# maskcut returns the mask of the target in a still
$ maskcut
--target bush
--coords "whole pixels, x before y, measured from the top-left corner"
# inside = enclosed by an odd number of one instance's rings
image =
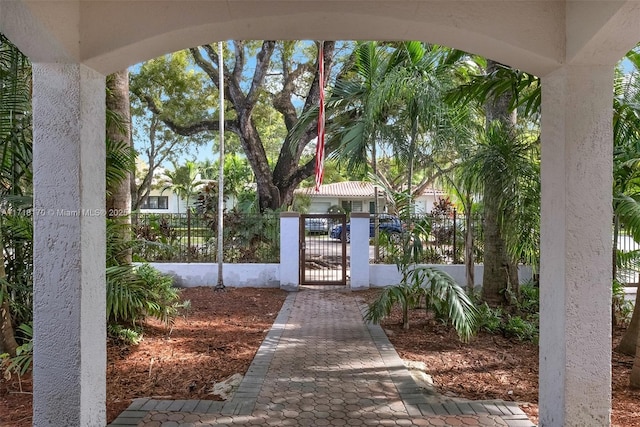
[[[17,328],[23,337],[18,337],[23,343],[17,347],[15,356],[11,357],[6,353],[0,354],[0,360],[4,369],[4,378],[9,379],[12,374],[17,374],[19,377],[25,374],[31,368],[33,361],[33,328],[31,323],[27,324],[22,324]]]
[[[523,285],[520,290],[520,298],[516,299],[514,309],[517,314],[509,314],[502,307],[492,308],[485,303],[478,306],[478,328],[492,334],[499,333],[508,338],[514,338],[520,341],[526,341],[537,342],[539,338],[539,288],[527,285]]]
[[[501,332],[502,328],[502,321],[504,314],[503,310],[500,308],[496,308],[494,309],[490,307],[485,303],[478,307],[478,329],[483,330],[490,333],[494,333]]]
[[[614,279],[612,290],[612,309],[618,326],[626,326],[629,324],[633,310],[633,303],[625,298],[625,292],[624,285],[620,282]]]
[[[530,319],[525,320],[519,316],[507,316],[507,319],[503,326],[503,333],[505,337],[513,337],[520,341],[529,341],[537,343],[539,335],[539,333],[537,321],[533,321]]]
[[[147,316],[155,317],[167,323],[176,315],[180,306],[179,302],[179,290],[172,287],[172,278],[159,272],[147,264],[143,264],[138,267],[126,266],[115,266],[107,268],[107,314],[108,322],[112,324],[133,325],[142,320]]]
[[[394,260],[402,276],[401,282],[397,285],[386,288],[374,302],[370,304],[365,315],[365,319],[377,323],[390,314],[394,306],[399,305],[403,314],[403,329],[409,329],[409,309],[417,306],[421,301],[425,301],[425,307],[434,313],[436,317],[445,320],[453,326],[462,341],[468,341],[476,330],[477,315],[476,308],[468,295],[455,281],[450,275],[435,268],[417,265],[423,253],[423,247],[422,243],[424,236],[428,234],[427,229],[416,224],[411,229],[401,235],[396,243],[390,240],[383,245],[389,250],[389,257]]]

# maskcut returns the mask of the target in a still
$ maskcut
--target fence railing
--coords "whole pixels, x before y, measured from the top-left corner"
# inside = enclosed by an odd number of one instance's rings
[[[134,248],[134,259],[138,261],[157,262],[217,262],[217,217],[190,212],[179,214],[144,214],[138,213],[132,215],[132,227],[137,243]],[[224,219],[224,231],[223,242],[225,262],[272,263],[279,263],[279,230],[280,224],[278,215],[226,213]],[[470,226],[473,233],[473,254],[475,263],[481,263],[483,258],[482,235],[482,221],[480,217],[474,217],[469,221],[463,216],[454,213],[450,215],[415,215],[401,224],[405,229],[417,223],[430,229],[428,237],[424,239],[423,262],[435,264],[458,264],[464,262],[465,252],[465,230]],[[383,249],[377,262],[386,263],[393,262]]]
[[[475,263],[482,263],[484,251],[483,244],[483,229],[481,216],[473,215],[470,219],[454,211],[450,214],[416,214],[401,222],[404,229],[418,228],[426,231],[426,235],[421,235],[422,247],[422,258],[421,262],[431,264],[461,264],[465,262],[465,243],[467,236],[466,230],[470,229],[472,255]],[[382,249],[379,263],[390,263],[389,252]]]
[[[637,262],[630,261],[628,262],[621,262],[618,260],[622,266],[618,267],[616,276],[620,282],[628,286],[637,286],[640,281],[640,274],[637,267]],[[631,233],[625,230],[624,226],[621,226],[617,236],[617,242],[614,242],[616,249],[620,252],[627,254],[640,250],[640,243],[636,242],[631,235]]]
[[[217,217],[188,212],[183,214],[145,214],[137,213],[132,215],[132,229],[137,242],[133,251],[134,260],[152,262],[217,262]],[[272,263],[279,263],[279,217],[275,215],[225,213],[223,222],[224,226],[223,242],[224,252],[224,262],[247,263],[265,262]]]

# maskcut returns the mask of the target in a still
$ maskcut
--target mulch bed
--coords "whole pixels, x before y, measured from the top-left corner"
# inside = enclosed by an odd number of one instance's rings
[[[160,322],[150,320],[144,326],[144,341],[138,346],[128,346],[112,341],[108,341],[107,384],[107,405],[108,421],[112,420],[137,397],[152,397],[178,399],[215,399],[209,393],[214,381],[224,380],[236,372],[245,373],[287,295],[277,289],[238,288],[219,293],[209,288],[183,289],[183,298],[191,301],[191,308],[178,317],[168,329]],[[460,343],[454,333],[420,309],[411,311],[411,326],[408,331],[402,330],[399,312],[394,312],[382,325],[401,358],[424,362],[439,392],[447,395],[476,399],[500,399],[518,401],[533,421],[537,422],[538,376],[538,347],[534,344],[521,342],[500,336],[481,333],[468,344]],[[613,353],[613,410],[612,425],[619,427],[640,427],[640,391],[629,389],[628,381],[633,359]],[[15,377],[10,381],[0,380],[0,426],[31,426],[31,380],[27,377],[19,383]],[[358,292],[366,300],[376,295],[376,290]],[[618,329],[614,335],[615,344],[623,331]]]

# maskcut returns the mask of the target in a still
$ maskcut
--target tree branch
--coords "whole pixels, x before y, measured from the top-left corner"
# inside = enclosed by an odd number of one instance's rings
[[[171,130],[178,135],[187,136],[191,136],[204,131],[215,131],[219,130],[219,121],[215,120],[204,120],[187,125],[181,125],[169,118],[163,116],[163,112],[159,106],[155,102],[151,96],[147,95],[142,95],[142,97],[151,112],[159,116],[160,120]],[[238,123],[234,120],[225,120],[225,128],[239,135],[239,128]]]

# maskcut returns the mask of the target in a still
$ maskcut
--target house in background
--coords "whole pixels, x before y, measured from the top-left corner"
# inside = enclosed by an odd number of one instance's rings
[[[302,188],[295,190],[295,194],[310,197],[310,204],[309,213],[327,213],[332,206],[339,206],[347,212],[375,212],[375,189],[372,183],[360,181],[348,181],[321,185],[317,193],[314,188]],[[441,190],[431,188],[427,188],[414,200],[415,213],[427,213],[431,211],[436,201],[448,198],[446,193]],[[383,188],[378,187],[378,212],[389,212],[389,204]]]
[[[187,205],[186,200],[181,198],[169,188],[163,191],[162,189],[152,189],[148,197],[144,200],[139,209],[139,213],[169,213],[173,214],[180,213],[186,213]],[[189,201],[193,204],[194,199]]]
[[[196,175],[193,182],[197,184],[193,188],[193,192],[189,199],[189,202],[175,191],[170,184],[171,180],[165,173],[165,169],[159,166],[155,171],[152,181],[150,193],[140,206],[138,212],[145,214],[186,214],[188,207],[193,207],[200,193],[207,185],[216,183],[216,180],[206,179],[202,178],[200,172]],[[238,198],[234,195],[230,194],[225,196],[225,210],[233,209],[238,203]],[[136,163],[138,170],[143,172],[146,165],[143,161],[137,161]],[[136,175],[137,184],[139,185],[141,179]],[[250,187],[256,184],[249,184]]]

